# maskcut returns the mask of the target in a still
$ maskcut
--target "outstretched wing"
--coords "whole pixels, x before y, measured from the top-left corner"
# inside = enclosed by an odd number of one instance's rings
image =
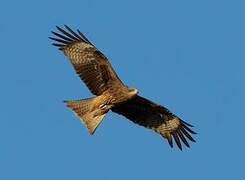
[[[108,60],[82,33],[78,29],[76,33],[67,26],[65,24],[65,30],[57,26],[56,25],[58,32],[51,32],[57,37],[48,37],[53,40],[57,42],[52,44],[58,47],[69,59],[74,68],[79,76],[85,83],[92,93],[96,95],[100,95],[110,86],[114,83],[123,84],[113,69]]]
[[[181,151],[182,147],[181,141],[188,147],[190,147],[187,138],[191,141],[196,142],[195,141],[190,134],[197,134],[189,128],[193,126],[185,122],[172,113],[166,108],[150,101],[142,97],[137,95],[136,97],[120,105],[113,108],[112,111],[124,116],[132,121],[137,124],[141,125],[145,127],[153,130],[168,140],[170,146],[173,147],[173,138]]]

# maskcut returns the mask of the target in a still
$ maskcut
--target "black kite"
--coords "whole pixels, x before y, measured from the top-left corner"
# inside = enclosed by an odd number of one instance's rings
[[[130,88],[123,84],[113,69],[106,56],[99,51],[78,29],[76,33],[65,24],[65,30],[57,26],[58,32],[52,32],[56,37],[51,37],[49,38],[57,42],[52,44],[58,47],[68,58],[79,76],[85,83],[90,90],[95,96],[87,99],[73,100],[65,101],[66,104],[80,119],[84,123],[88,129],[90,134],[93,134],[105,115],[109,110],[122,115],[137,124],[153,130],[158,133],[163,137],[167,139],[170,146],[173,147],[173,143],[172,139],[174,139],[178,147],[182,150],[182,143],[189,147],[190,147],[187,139],[194,142],[195,141],[190,134],[197,134],[189,128],[194,126],[187,123],[172,113],[166,108],[138,95],[138,90],[134,88]]]

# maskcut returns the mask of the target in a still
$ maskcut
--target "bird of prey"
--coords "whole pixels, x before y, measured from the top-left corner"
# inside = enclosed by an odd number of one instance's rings
[[[79,77],[82,79],[94,96],[86,99],[72,100],[64,101],[69,108],[79,117],[81,122],[85,124],[90,134],[93,134],[109,110],[124,116],[128,119],[137,124],[153,130],[165,138],[166,138],[170,146],[173,147],[173,139],[181,151],[183,145],[190,147],[188,140],[195,142],[191,135],[192,134],[197,134],[191,129],[192,125],[182,120],[166,108],[145,98],[138,95],[138,90],[135,88],[130,88],[121,81],[109,62],[106,56],[101,52],[78,30],[76,32],[64,24],[64,29],[56,26],[57,30],[56,32],[52,31],[52,34],[56,37],[48,37],[56,42],[52,43],[67,56]]]

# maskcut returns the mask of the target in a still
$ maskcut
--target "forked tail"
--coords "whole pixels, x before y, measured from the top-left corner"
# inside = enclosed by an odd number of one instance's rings
[[[80,118],[80,121],[84,123],[88,129],[89,133],[92,134],[94,133],[96,129],[102,121],[103,117],[105,116],[108,111],[107,109],[107,111],[100,109],[100,107],[96,105],[98,101],[96,101],[99,96],[98,97],[94,97],[86,99],[76,100],[72,100],[64,101],[69,108]]]

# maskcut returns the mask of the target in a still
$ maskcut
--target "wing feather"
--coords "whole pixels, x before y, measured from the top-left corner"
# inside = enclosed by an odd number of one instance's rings
[[[64,25],[67,30],[75,37],[80,40],[83,39],[78,35],[70,28],[66,25]]]
[[[135,123],[145,127],[153,130],[158,133],[162,136],[167,139],[170,146],[173,147],[173,139],[180,150],[182,150],[182,142],[185,146],[190,147],[186,137],[191,141],[195,142],[195,141],[190,134],[197,134],[189,128],[193,126],[185,122],[172,113],[166,108],[137,95],[136,97],[122,104],[112,108],[112,111],[124,116]]]
[[[180,138],[184,144],[188,147],[190,147],[188,142],[185,137],[179,129],[177,132],[177,133]]]
[[[100,95],[108,88],[116,83],[118,85],[123,85],[122,81],[120,80],[106,57],[78,30],[76,34],[72,29],[65,25],[63,29],[57,26],[56,25],[58,32],[51,31],[55,37],[48,37],[58,43],[53,43],[53,45],[58,47],[69,59],[74,68],[79,76],[85,83],[93,94]]]

